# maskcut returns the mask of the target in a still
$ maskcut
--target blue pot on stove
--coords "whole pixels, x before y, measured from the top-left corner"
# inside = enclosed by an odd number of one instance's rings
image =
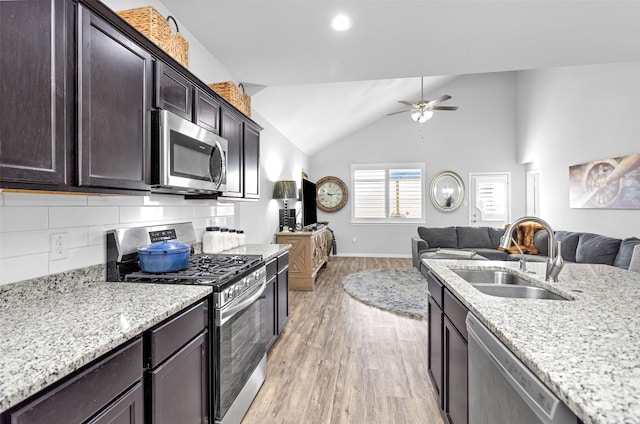
[[[164,241],[153,243],[143,248],[138,249],[140,267],[143,272],[152,273],[163,273],[180,271],[187,268],[190,256],[190,246],[186,244],[173,241]]]

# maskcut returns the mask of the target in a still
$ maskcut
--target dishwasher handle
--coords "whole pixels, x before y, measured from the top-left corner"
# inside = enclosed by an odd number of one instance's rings
[[[474,340],[478,346],[487,356],[518,394],[538,417],[545,423],[555,423],[564,416],[564,412],[567,408],[512,352],[471,313],[467,313],[466,322],[469,338]]]

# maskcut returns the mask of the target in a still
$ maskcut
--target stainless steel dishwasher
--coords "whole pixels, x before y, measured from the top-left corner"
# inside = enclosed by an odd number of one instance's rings
[[[469,424],[524,424],[535,423],[553,424],[578,423],[577,416],[561,401],[486,327],[472,314],[468,313],[466,319],[468,334],[468,374]]]

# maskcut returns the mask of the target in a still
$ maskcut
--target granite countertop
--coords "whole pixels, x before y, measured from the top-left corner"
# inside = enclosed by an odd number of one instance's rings
[[[197,286],[120,283],[95,283],[82,285],[64,292],[48,292],[30,296],[27,291],[34,288],[26,284],[27,289],[6,290],[0,293],[0,412],[6,410],[141,333],[211,293],[211,287]]]
[[[277,256],[289,250],[291,246],[288,244],[247,244],[237,248],[226,250],[220,253],[227,254],[249,254],[262,255],[265,262],[272,258]]]
[[[640,308],[640,274],[607,265],[566,264],[557,282],[544,282],[545,263],[527,263],[528,269],[534,273],[523,273],[517,270],[518,264],[514,262],[484,261],[424,260],[426,264],[456,296],[586,424],[597,423],[640,423]],[[573,300],[569,301],[502,298],[483,294],[456,274],[450,269],[500,269],[508,268],[539,286]]]

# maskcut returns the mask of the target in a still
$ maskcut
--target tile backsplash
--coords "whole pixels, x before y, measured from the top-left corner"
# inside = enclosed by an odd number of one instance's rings
[[[132,196],[88,195],[0,192],[0,285],[105,263],[105,232],[111,229],[180,222],[193,222],[196,233],[197,241],[201,241],[202,233],[207,225],[234,226],[235,205],[221,200],[186,200],[181,196],[164,195]],[[63,234],[66,240],[67,258],[56,260],[51,249],[53,234]]]

